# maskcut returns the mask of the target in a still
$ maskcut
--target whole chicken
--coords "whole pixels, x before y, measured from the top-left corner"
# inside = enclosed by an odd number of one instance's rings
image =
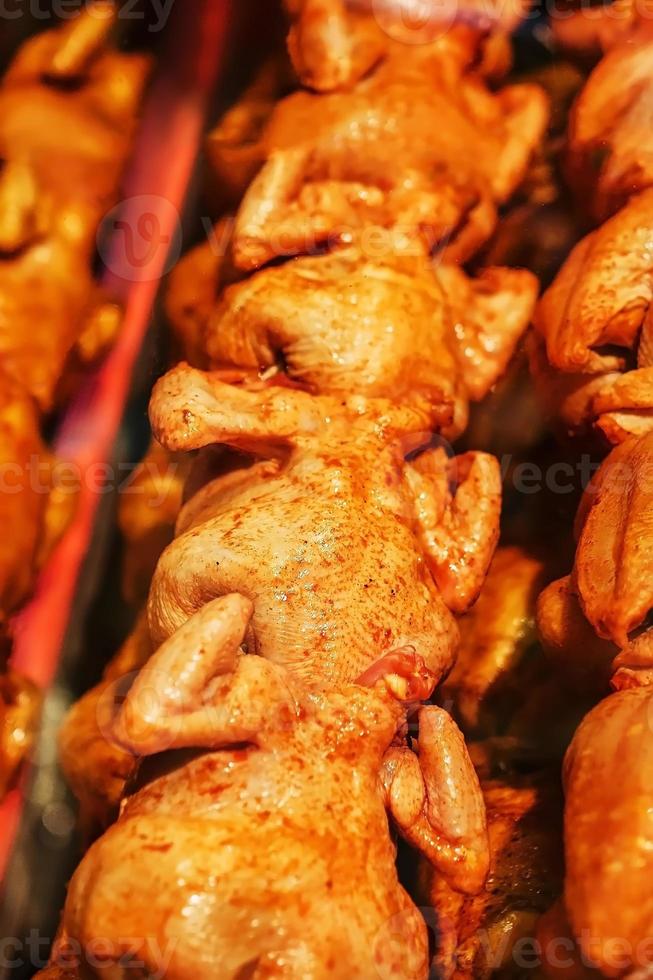
[[[533,312],[538,282],[527,270],[490,268],[473,280],[455,266],[434,266],[428,257],[404,242],[406,253],[401,254],[399,241],[394,253],[368,257],[360,244],[317,257],[304,257],[262,270],[220,292],[218,264],[211,259],[212,244],[206,243],[189,254],[172,274],[167,299],[168,312],[184,353],[200,366],[264,371],[277,368],[314,393],[333,394],[352,392],[401,400],[417,397],[452,406],[452,424],[445,432],[450,437],[459,433],[466,425],[468,399],[481,400],[503,372]]]
[[[468,48],[462,45],[462,55],[443,57],[440,43],[412,46],[395,44],[390,55],[349,91],[318,95],[301,90],[278,102],[258,138],[260,170],[245,195],[237,215],[232,250],[236,267],[251,271],[280,255],[302,254],[346,242],[350,235],[366,227],[398,228],[406,234],[421,236],[430,251],[448,241],[448,255],[456,260],[470,255],[493,231],[497,206],[507,200],[523,178],[533,149],[547,125],[547,100],[539,86],[513,85],[491,94],[481,77],[467,70]],[[231,154],[240,134],[231,130],[222,141],[224,151]],[[212,157],[220,160],[220,134],[212,142]],[[246,137],[251,146],[256,137],[247,126]]]
[[[206,396],[219,399],[224,411],[250,409],[254,425],[262,417],[273,425],[295,421],[308,428],[294,450],[269,444],[267,450],[293,453],[286,464],[279,458],[255,461],[234,453],[204,451],[188,481],[189,498],[179,517],[177,537],[157,566],[150,596],[150,625],[156,645],[216,595],[237,588],[255,601],[255,614],[248,631],[248,649],[285,665],[310,688],[331,687],[362,678],[369,682],[392,661],[397,643],[428,659],[426,694],[450,663],[457,643],[455,622],[436,587],[437,580],[453,608],[472,599],[493,546],[498,512],[498,480],[493,461],[481,456],[449,462],[440,450],[407,474],[398,451],[377,428],[389,424],[389,418],[343,418],[325,422],[323,438],[312,431],[326,407],[344,411],[334,400],[314,399],[302,392],[267,389],[256,392],[241,391],[180,367],[160,387],[153,403],[153,413],[166,412],[167,433],[173,433],[175,410],[167,399],[171,386],[204,384]],[[136,668],[149,657],[152,647],[147,623],[142,619],[101,682],[71,709],[61,734],[62,766],[82,806],[86,825],[106,823],[132,767],[131,757],[107,738],[107,710]],[[482,862],[471,873],[467,863],[453,868],[440,847],[434,852],[418,819],[423,804],[422,777],[414,768],[414,757],[401,752],[393,756],[391,768],[395,785],[413,785],[399,824],[406,837],[429,854],[459,886],[473,888],[481,879]],[[442,712],[435,729],[420,721],[420,742],[429,774],[439,768],[444,738],[456,728]],[[343,450],[343,427],[359,426],[362,445]],[[363,469],[362,449],[375,453],[380,474],[371,478]],[[383,535],[383,554],[372,548],[375,525]],[[295,505],[303,496],[315,501],[320,516],[311,507]],[[455,735],[456,756],[465,760],[464,742]],[[177,447],[190,445],[183,431],[177,435]],[[427,417],[408,411],[406,418],[421,423]],[[454,498],[449,480],[463,478]],[[363,496],[348,502],[349,488]],[[240,444],[253,445],[241,430]],[[429,498],[431,484],[441,499]],[[158,705],[166,713],[167,695]],[[187,426],[190,413],[181,408]],[[394,412],[386,403],[378,409]],[[433,757],[425,749],[431,740]]]
[[[5,162],[0,181],[0,360],[5,370],[27,387],[45,411],[50,409],[66,363],[74,350],[82,360],[92,360],[114,335],[120,318],[117,307],[100,294],[92,276],[98,226],[115,199],[120,177],[131,145],[138,106],[148,69],[148,59],[106,50],[108,37],[117,12],[109,4],[91,4],[62,26],[36,36],[22,47],[0,85],[0,153]]]
[[[210,482],[185,505],[178,522],[176,539],[163,554],[155,572],[149,599],[149,622],[155,644],[167,638],[203,604],[226,591],[239,591],[254,600],[255,612],[248,634],[249,649],[275,661],[280,657],[312,685],[349,683],[389,649],[410,643],[432,671],[434,682],[450,668],[458,634],[451,611],[462,612],[478,594],[496,542],[500,501],[498,463],[492,458],[476,452],[449,461],[442,448],[432,448],[406,462],[403,455],[428,443],[439,408],[399,407],[380,399],[318,397],[287,388],[267,386],[251,391],[222,383],[218,376],[180,365],[155,386],[150,412],[154,433],[168,450],[199,449],[221,443],[264,457]]]
[[[388,767],[384,782],[378,779],[387,753],[409,752],[393,742],[407,710],[395,695],[401,680],[403,701],[422,695],[426,677],[415,653],[399,651],[371,687],[349,685],[340,690],[309,694],[285,668],[239,651],[253,607],[244,597],[229,595],[210,601],[157,652],[130,691],[115,724],[116,736],[129,748],[148,757],[123,806],[119,821],[90,849],[71,882],[63,918],[64,939],[78,943],[83,955],[102,936],[104,954],[93,975],[127,960],[149,974],[162,969],[169,980],[190,976],[232,978],[349,978],[428,976],[428,949],[425,924],[398,881],[384,807],[402,810],[402,795]],[[485,836],[482,814],[450,796],[445,762],[438,796],[431,803],[442,827],[450,825],[455,810],[459,840]],[[472,803],[479,787],[471,770]],[[432,751],[425,736],[419,753]]]
[[[460,612],[477,596],[497,539],[500,490],[496,460],[474,452],[450,462],[442,449],[429,449],[407,463],[402,455],[427,443],[435,415],[432,408],[397,407],[383,400],[313,396],[293,389],[264,386],[252,391],[224,384],[217,376],[180,365],[157,383],[151,402],[151,418],[155,434],[169,450],[198,449],[223,443],[258,456],[249,466],[240,465],[204,485],[181,510],[176,539],[159,559],[148,602],[150,632],[155,646],[168,638],[214,597],[237,591],[253,602],[253,616],[246,633],[247,650],[287,669],[310,690],[333,689],[356,680],[371,684],[393,650],[411,649],[426,665],[425,697],[451,665],[458,635],[452,611]],[[424,842],[430,830],[417,819],[424,805],[423,778],[402,752],[391,763],[393,783],[408,785],[397,821],[407,839],[423,849],[456,887],[472,891],[481,886],[486,867],[485,859],[456,857]],[[442,738],[439,721],[429,732],[429,717],[419,743]],[[443,760],[436,755],[424,758],[430,780]],[[455,728],[459,758],[470,766],[462,738]]]

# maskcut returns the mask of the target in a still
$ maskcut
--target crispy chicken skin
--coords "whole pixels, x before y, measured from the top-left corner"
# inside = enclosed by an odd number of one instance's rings
[[[143,765],[138,783],[126,798],[119,821],[90,849],[71,883],[64,915],[64,935],[85,948],[101,935],[105,941],[107,967],[126,954],[140,958],[147,973],[164,965],[168,979],[191,976],[201,962],[204,973],[222,977],[368,977],[374,969],[389,977],[427,977],[427,943],[424,923],[398,882],[384,809],[402,812],[402,775],[378,780],[386,753],[402,751],[395,739],[406,709],[395,697],[398,682],[408,701],[424,688],[423,667],[413,653],[397,653],[388,676],[381,671],[372,687],[349,686],[323,694],[308,694],[284,668],[238,650],[253,606],[241,596],[230,595],[211,601],[162,646],[129,693],[115,724],[116,737],[131,750],[155,757]],[[480,794],[471,770],[466,807],[448,798],[445,771],[438,799],[432,799],[433,817],[441,829],[455,825],[466,836],[485,838],[483,817],[469,817]],[[420,737],[420,755],[431,751],[426,731]],[[157,696],[147,705],[141,694],[153,685]]]
[[[537,281],[527,270],[488,268],[473,280],[455,266],[435,266],[410,243],[397,241],[392,253],[385,253],[391,242],[382,235],[368,256],[361,243],[320,257],[305,257],[260,271],[220,292],[218,264],[209,242],[190,253],[172,276],[166,304],[180,346],[192,363],[211,368],[243,368],[252,371],[281,367],[290,378],[318,394],[350,393],[354,382],[359,393],[402,400],[418,396],[453,407],[453,422],[446,435],[457,435],[466,425],[468,399],[481,400],[503,373],[531,316],[537,293]]]
[[[449,461],[442,449],[427,450],[408,464],[402,454],[427,442],[434,418],[431,410],[394,407],[390,402],[352,398],[342,401],[269,386],[253,392],[222,384],[216,377],[180,365],[157,384],[150,406],[154,433],[169,450],[198,449],[221,442],[266,457],[251,467],[217,479],[188,502],[179,519],[176,539],[163,554],[155,573],[149,600],[150,625],[155,644],[170,636],[201,604],[226,591],[240,590],[256,603],[248,640],[252,649],[273,660],[282,655],[310,684],[350,682],[386,651],[406,643],[413,645],[437,679],[450,667],[458,633],[450,610],[462,612],[476,598],[496,543],[501,495],[496,460],[477,452]]]
[[[513,85],[491,93],[480,76],[466,70],[469,51],[447,39],[445,55],[441,43],[417,46],[396,45],[386,59],[350,91],[319,95],[300,90],[277,103],[259,137],[260,171],[248,189],[237,214],[232,252],[237,268],[251,271],[279,255],[301,254],[324,245],[335,246],[362,227],[398,228],[408,235],[421,234],[430,250],[449,242],[448,254],[456,260],[470,255],[493,231],[497,205],[505,202],[523,178],[534,146],[546,128],[547,100],[539,86]],[[231,132],[223,146],[230,153],[239,134]],[[211,152],[219,157],[219,143],[214,139]]]
[[[98,225],[115,200],[122,170],[131,144],[138,105],[147,73],[148,59],[105,50],[112,19],[105,4],[103,16],[92,4],[81,15],[29,41],[20,50],[0,86],[0,152],[5,163],[0,178],[0,360],[5,370],[27,387],[45,411],[50,409],[68,359],[78,344],[79,358],[91,361],[112,336],[119,321],[118,309],[100,295],[91,275]]]

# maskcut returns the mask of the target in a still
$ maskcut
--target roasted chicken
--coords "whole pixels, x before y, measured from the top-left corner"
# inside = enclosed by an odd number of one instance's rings
[[[36,36],[22,47],[0,85],[0,151],[4,163],[0,178],[0,361],[4,370],[23,384],[45,410],[51,409],[66,366],[73,355],[83,362],[93,360],[106,346],[119,324],[119,310],[100,293],[91,273],[99,224],[116,199],[120,177],[131,145],[138,106],[149,67],[144,56],[120,54],[107,48],[109,34],[116,12],[106,3],[89,4],[83,13],[55,29]]]
[[[280,101],[262,128],[257,144],[261,169],[245,195],[237,215],[232,246],[236,267],[250,271],[278,256],[301,254],[341,244],[373,226],[421,236],[429,251],[448,243],[448,255],[456,260],[472,254],[494,229],[497,205],[506,202],[524,176],[533,148],[547,125],[547,100],[538,86],[512,85],[492,95],[479,75],[468,69],[470,46],[455,33],[445,40],[418,46],[395,45],[378,67],[348,91],[318,96],[301,90]],[[222,144],[229,155],[241,138],[232,126]],[[214,138],[211,156],[220,161],[220,141]],[[243,137],[251,144],[254,138],[248,121]]]
[[[535,375],[551,411],[573,432],[595,425],[613,443],[648,431],[651,401],[649,377],[649,305],[651,296],[650,247],[653,194],[653,152],[648,123],[650,96],[649,65],[653,51],[653,38],[645,16],[630,1],[598,12],[594,22],[597,51],[608,49],[577,98],[571,116],[567,152],[567,172],[577,197],[593,220],[605,222],[576,245],[540,304],[535,320],[539,338],[534,342],[532,361]],[[573,22],[582,26],[582,11]]]
[[[242,368],[254,372],[277,368],[310,391],[322,394],[349,394],[354,387],[362,394],[402,400],[415,397],[450,406],[453,413],[447,436],[459,435],[467,422],[468,400],[481,400],[503,372],[531,316],[537,293],[537,280],[525,270],[489,267],[473,280],[455,266],[436,266],[409,242],[397,242],[392,254],[371,258],[357,245],[318,257],[301,257],[280,266],[267,268],[219,292],[219,275],[211,241],[193,251],[173,273],[166,302],[181,347],[194,363],[211,368]]]
[[[575,429],[596,422],[611,442],[619,442],[628,435],[648,431],[651,404],[649,304],[651,300],[651,265],[650,244],[653,225],[653,188],[632,197],[626,206],[576,246],[553,283],[541,299],[535,318],[536,328],[543,341],[546,354],[536,346],[533,359],[536,374],[550,401],[550,407],[556,408],[567,425]]]
[[[398,408],[387,401],[354,397],[342,400],[276,387],[250,391],[223,384],[215,374],[206,374],[181,365],[157,383],[150,406],[154,434],[172,451],[199,449],[221,443],[265,457],[208,483],[181,511],[175,542],[164,552],[156,570],[149,599],[149,620],[155,644],[168,637],[202,604],[226,591],[241,591],[256,603],[248,638],[249,648],[273,660],[282,655],[310,684],[351,682],[388,649],[411,643],[437,679],[450,667],[457,632],[451,611],[462,612],[477,596],[496,542],[500,496],[497,461],[478,452],[449,461],[441,448],[429,449],[408,463],[402,454],[426,444],[439,409]]]
[[[68,471],[60,482],[56,463],[41,437],[40,414],[52,409],[78,365],[95,359],[115,333],[119,318],[117,307],[99,292],[92,273],[99,224],[114,200],[133,134],[137,106],[147,74],[148,60],[140,56],[120,54],[110,49],[109,39],[118,11],[109,3],[91,3],[61,26],[29,39],[19,50],[0,84],[0,449],[0,522],[6,530],[0,545],[0,624],[4,646],[11,646],[9,618],[29,596],[39,568],[68,523],[77,498]],[[5,791],[32,739],[38,697],[31,683],[13,674],[3,650],[0,677],[0,795]]]
[[[314,89],[285,97],[266,115],[279,78],[256,84],[210,139],[210,157],[218,172],[237,159],[254,178],[232,222],[220,221],[212,241],[189,254],[175,274],[167,301],[180,350],[187,359],[157,382],[149,409],[154,435],[175,460],[194,452],[173,539],[156,563],[144,619],[100,685],[72,710],[61,738],[64,765],[90,823],[106,822],[120,805],[119,820],[90,849],[70,885],[58,950],[73,945],[90,975],[120,974],[129,963],[149,975],[272,978],[428,977],[429,953],[425,923],[398,882],[387,812],[395,829],[426,859],[453,908],[483,889],[490,861],[483,794],[461,731],[445,708],[425,702],[453,667],[458,639],[457,619],[477,598],[494,552],[499,530],[500,478],[497,460],[477,451],[450,458],[442,441],[465,428],[469,401],[482,399],[506,367],[535,302],[535,281],[529,273],[488,267],[472,278],[458,266],[492,234],[498,212],[521,182],[547,119],[547,100],[537,85],[511,85],[491,91],[487,77],[501,74],[501,46],[464,24],[410,48],[388,34],[379,19],[331,0],[291,0],[290,55],[301,79]],[[496,595],[506,619],[506,636],[490,655],[498,674],[524,652],[526,608],[541,568],[525,559],[512,584],[518,611],[509,616],[498,585],[481,608],[476,630]],[[163,523],[137,505],[122,515],[129,538],[155,546],[131,575],[130,592],[136,600],[181,494],[181,481],[170,477]],[[516,823],[535,803],[497,790],[494,857],[506,851]],[[486,893],[469,915],[480,925],[494,906]],[[91,968],[84,957],[103,937],[103,962]],[[479,725],[484,717],[488,682],[475,699]],[[142,469],[135,484],[146,490],[153,482]],[[528,910],[529,929],[544,899]]]
[[[218,977],[367,977],[375,970],[388,977],[427,976],[426,925],[398,883],[383,803],[403,817],[405,789],[412,786],[394,764],[401,747],[392,745],[406,710],[395,698],[401,680],[404,700],[421,694],[427,676],[414,653],[398,653],[372,687],[347,686],[337,691],[309,694],[285,668],[239,650],[253,606],[244,598],[230,594],[210,601],[157,652],[131,690],[114,726],[117,738],[129,748],[152,758],[144,763],[115,826],[91,848],[71,882],[63,922],[65,937],[87,947],[100,935],[106,941],[103,965],[139,960],[148,974],[163,966],[169,980],[201,970]],[[455,767],[460,742],[454,739],[452,756],[444,764],[430,812],[439,835],[455,829],[459,842],[484,837],[484,817],[473,805],[478,789],[472,769],[466,806],[450,795],[447,766]],[[428,729],[436,739],[447,737],[436,708],[428,708]],[[391,758],[383,784],[377,776],[389,751]],[[433,751],[425,732],[419,755]],[[154,702],[146,693],[152,683],[157,693]],[[141,884],[134,893],[134,875]]]

